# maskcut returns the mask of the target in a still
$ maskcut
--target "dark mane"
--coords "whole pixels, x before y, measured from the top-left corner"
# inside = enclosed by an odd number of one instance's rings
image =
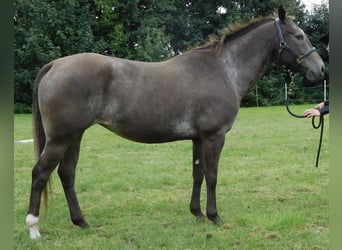
[[[227,42],[235,39],[253,30],[259,26],[267,22],[274,20],[274,17],[262,17],[260,18],[255,18],[245,23],[235,23],[230,26],[225,28],[224,31],[223,37],[219,40],[219,38],[215,37],[210,37],[210,41],[206,44],[195,49],[198,50],[202,50],[215,49],[219,47],[217,46]]]
[[[257,18],[253,19],[246,23],[238,23],[234,24],[230,27],[225,28],[224,33],[224,35],[222,39],[222,43],[227,43],[225,42],[230,41],[239,37],[253,30],[263,24],[267,22],[275,20],[274,19],[274,17],[260,17],[262,18]]]

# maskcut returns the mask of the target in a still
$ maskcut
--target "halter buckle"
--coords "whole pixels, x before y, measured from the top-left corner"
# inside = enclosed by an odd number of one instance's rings
[[[298,64],[299,64],[303,63],[305,56],[301,55],[302,56],[298,56],[297,60],[296,60]]]

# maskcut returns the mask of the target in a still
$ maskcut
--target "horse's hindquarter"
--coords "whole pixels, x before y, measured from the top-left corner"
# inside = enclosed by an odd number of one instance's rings
[[[52,62],[52,67],[42,79],[39,86],[38,96],[40,111],[42,115],[42,119],[47,136],[63,136],[67,133],[73,134],[73,133],[84,130],[94,123],[103,108],[104,100],[104,94],[106,83],[112,78],[110,68],[106,67],[108,61],[107,57],[96,54],[86,54],[78,54],[58,59]]]

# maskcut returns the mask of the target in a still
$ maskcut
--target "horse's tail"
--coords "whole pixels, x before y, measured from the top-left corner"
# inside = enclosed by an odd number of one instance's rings
[[[32,104],[33,126],[34,145],[35,149],[36,160],[38,161],[44,147],[46,139],[45,133],[42,122],[40,110],[38,100],[38,91],[41,80],[47,73],[51,68],[53,64],[50,62],[42,67],[38,73],[35,80],[33,87]],[[45,213],[47,212],[48,204],[48,187],[49,185],[51,191],[50,181],[50,179],[44,188],[43,193],[44,206],[45,208]]]

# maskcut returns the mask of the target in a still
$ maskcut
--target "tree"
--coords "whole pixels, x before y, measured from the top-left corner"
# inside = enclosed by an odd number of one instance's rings
[[[135,59],[145,61],[161,61],[170,58],[174,53],[171,47],[171,34],[166,33],[166,28],[170,23],[175,14],[174,0],[168,0],[163,1],[155,0],[145,0],[139,2],[137,7],[138,11],[138,15],[140,22],[139,28],[132,33],[132,35],[136,40],[134,48]]]
[[[97,45],[96,52],[106,55],[127,58],[129,57],[131,46],[129,43],[129,38],[131,30],[137,28],[138,19],[134,10],[137,1],[127,1],[126,5],[122,1],[104,0],[95,0],[91,2],[91,9],[94,19],[92,26],[93,35]]]
[[[86,0],[55,1],[39,0],[14,0],[14,7],[15,12],[14,21],[14,35],[15,39],[14,44],[15,71],[14,82],[14,96],[16,107],[21,107],[26,106],[28,111],[31,104],[32,84],[39,69],[48,62],[56,58],[80,52],[93,51],[93,36],[90,24],[92,17],[89,11],[89,5]]]
[[[104,54],[136,60],[151,61],[159,61],[167,59],[173,55],[170,45],[170,37],[166,31],[166,26],[175,14],[175,9],[173,5],[173,0],[164,1],[148,0],[143,1],[131,0],[127,1],[119,0],[115,1],[107,0],[94,0],[96,21],[93,26],[93,29],[96,41],[100,41],[102,48],[101,53]]]
[[[312,13],[308,14],[306,19],[303,23],[303,30],[305,31],[309,38],[317,49],[318,52],[322,57],[325,62],[328,63],[329,55],[326,49],[327,44],[329,41],[328,36],[329,38],[329,9],[328,5],[326,1],[322,1],[321,4],[315,4]]]

